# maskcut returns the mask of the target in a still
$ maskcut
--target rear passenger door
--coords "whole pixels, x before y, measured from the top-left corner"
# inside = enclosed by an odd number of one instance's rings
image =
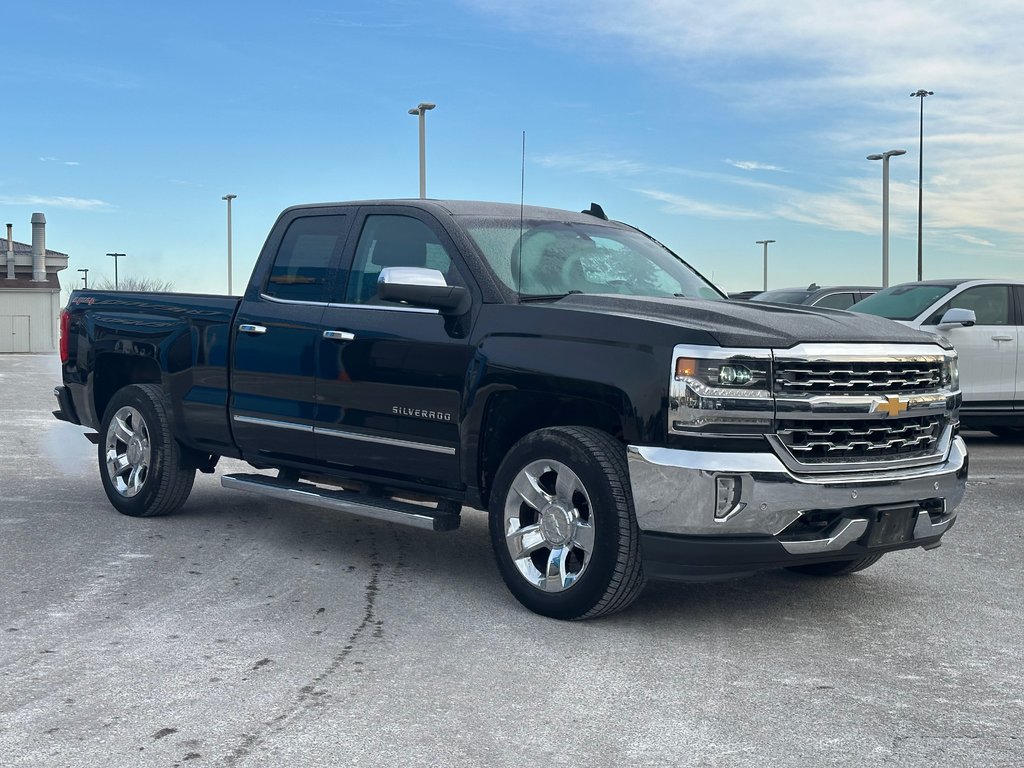
[[[1024,343],[1021,343],[1021,334],[1024,329],[1024,285],[1013,285],[1012,290],[1014,298],[1015,325],[1018,339],[1014,399],[1014,405],[1016,409],[1024,410],[1024,361]]]
[[[452,241],[434,217],[418,209],[394,205],[362,208],[353,232],[351,267],[344,289],[323,314],[318,344],[316,435],[318,455],[327,464],[380,478],[455,488],[460,487],[460,426],[463,390],[469,358],[468,334],[473,310],[460,318],[442,315],[437,311],[382,301],[377,294],[377,279],[383,267],[423,267],[440,270],[450,285],[461,285],[477,292]]]
[[[259,266],[240,306],[233,332],[231,395],[229,412],[235,441],[248,460],[260,457],[304,463],[315,461],[314,427],[316,406],[316,354],[322,319],[332,287],[338,283],[341,259],[353,212],[344,208],[312,208],[286,213],[275,227],[260,259]]]

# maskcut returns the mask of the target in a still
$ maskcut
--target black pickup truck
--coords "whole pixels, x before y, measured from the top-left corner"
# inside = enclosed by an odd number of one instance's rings
[[[955,351],[938,339],[882,319],[836,311],[730,301],[672,252],[637,229],[608,219],[596,204],[584,213],[465,201],[393,200],[298,206],[284,211],[270,233],[243,297],[75,290],[61,318],[63,385],[56,388],[58,418],[95,429],[101,481],[114,508],[132,517],[172,513],[186,502],[197,470],[210,473],[221,455],[241,459],[263,472],[222,475],[223,486],[437,531],[456,529],[463,506],[487,510],[498,567],[511,592],[530,610],[562,619],[589,618],[622,609],[636,598],[647,579],[710,580],[782,567],[813,575],[840,575],[863,569],[893,549],[936,547],[952,525],[965,488],[969,458],[958,432],[959,386]]]

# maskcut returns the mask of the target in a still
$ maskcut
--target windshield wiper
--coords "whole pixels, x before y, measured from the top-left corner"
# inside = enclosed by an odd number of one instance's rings
[[[534,295],[520,295],[520,302],[553,301],[561,299],[569,295],[578,294],[582,294],[583,291],[576,289],[564,293],[558,294]]]

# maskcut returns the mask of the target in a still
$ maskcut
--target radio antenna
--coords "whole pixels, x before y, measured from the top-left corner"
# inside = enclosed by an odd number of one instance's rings
[[[526,133],[523,129],[522,136],[521,169],[521,189],[520,212],[520,234],[517,243],[517,260],[518,274],[516,277],[516,289],[518,297],[521,301],[522,293],[521,283],[522,279],[522,264],[521,253],[524,228],[524,211],[525,189],[525,153]]]

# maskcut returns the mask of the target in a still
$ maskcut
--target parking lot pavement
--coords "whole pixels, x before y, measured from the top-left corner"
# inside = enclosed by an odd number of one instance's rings
[[[96,450],[78,429],[50,417],[60,367],[53,357],[0,356],[0,580],[0,766],[515,766],[547,764],[602,766],[1024,766],[1024,444],[970,433],[972,481],[956,527],[939,550],[894,553],[860,575],[826,581],[780,572],[715,585],[653,584],[626,613],[593,622],[561,623],[529,614],[506,592],[491,558],[484,514],[470,511],[458,532],[430,534],[220,489],[217,476],[200,475],[185,510],[168,518],[134,519],[118,515],[106,501],[97,476]],[[227,461],[218,472],[243,466]]]

